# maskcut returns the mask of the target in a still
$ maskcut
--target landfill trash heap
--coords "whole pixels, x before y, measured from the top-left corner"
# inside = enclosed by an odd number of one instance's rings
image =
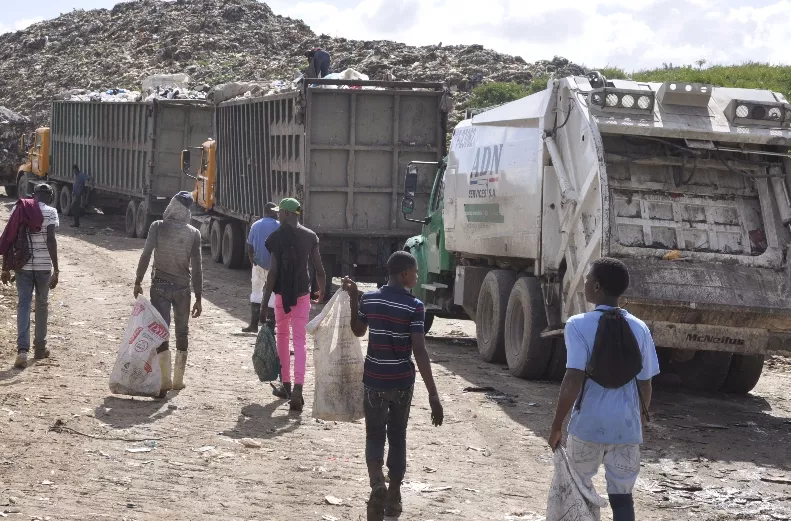
[[[19,164],[23,162],[24,158],[24,152],[20,146],[20,138],[26,133],[32,131],[32,123],[29,118],[16,113],[0,105],[0,175],[5,171],[15,171]]]

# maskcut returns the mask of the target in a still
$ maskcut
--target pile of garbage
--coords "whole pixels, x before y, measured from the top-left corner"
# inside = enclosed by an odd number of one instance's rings
[[[26,133],[32,130],[32,123],[29,118],[16,113],[0,105],[0,175],[9,172],[15,172],[18,165],[22,163],[24,159],[24,151],[21,147],[21,143],[20,138]]]
[[[143,100],[151,96],[199,99],[214,86],[237,82],[257,85],[264,95],[294,88],[296,79],[308,63],[303,52],[318,45],[331,54],[331,74],[352,69],[375,80],[445,82],[454,95],[457,113],[462,115],[472,89],[479,84],[492,81],[512,81],[528,85],[536,76],[582,74],[585,69],[562,58],[530,63],[519,57],[501,54],[477,45],[445,46],[441,44],[417,47],[389,41],[357,41],[315,34],[304,22],[277,15],[264,3],[254,0],[136,0],[117,4],[113,9],[84,10],[76,9],[54,19],[35,24],[24,30],[0,35],[0,103],[31,116],[35,121],[48,121],[49,100],[64,89],[85,90],[79,96],[108,101],[124,100],[138,92]],[[148,92],[141,83],[144,78],[158,74],[190,76],[185,88],[160,87],[158,92]],[[118,91],[108,95],[108,87],[116,87]]]

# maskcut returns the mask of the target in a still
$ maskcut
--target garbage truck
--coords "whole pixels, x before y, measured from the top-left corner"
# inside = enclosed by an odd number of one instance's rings
[[[212,106],[203,101],[185,100],[155,100],[147,102],[111,102],[53,101],[51,108],[51,126],[36,129],[29,148],[26,162],[17,169],[17,183],[20,194],[29,194],[36,182],[46,182],[53,187],[55,204],[62,214],[69,216],[72,202],[73,165],[77,165],[92,178],[90,189],[83,194],[84,204],[99,208],[106,214],[125,214],[125,229],[127,236],[145,238],[151,223],[161,216],[170,198],[180,190],[192,190],[191,183],[184,179],[180,166],[181,151],[186,147],[198,145],[212,128]]]
[[[729,88],[680,81],[660,83],[612,80],[594,73],[550,81],[546,90],[464,120],[454,128],[448,158],[436,164],[408,164],[402,209],[408,219],[422,223],[422,233],[408,240],[404,247],[419,258],[421,278],[415,292],[432,316],[466,316],[475,321],[478,349],[484,361],[506,362],[513,375],[530,379],[561,379],[565,371],[564,324],[570,316],[592,310],[584,295],[584,279],[590,263],[604,256],[620,258],[630,269],[631,285],[620,304],[650,326],[664,372],[675,375],[688,388],[746,394],[758,383],[767,353],[791,351],[791,294],[788,253],[791,222],[788,185],[791,172],[791,106],[782,94],[764,90]],[[427,213],[416,211],[411,194],[419,192],[419,171],[437,169]]]
[[[303,207],[302,222],[319,236],[328,285],[333,276],[350,275],[364,281],[384,281],[386,261],[392,252],[401,249],[405,240],[421,229],[419,224],[408,222],[398,209],[402,194],[401,172],[410,161],[438,162],[446,153],[447,113],[452,106],[442,84],[348,80],[314,79],[292,92],[226,101],[215,106],[214,121],[215,138],[202,143],[196,174],[190,174],[190,149],[184,150],[183,171],[195,179],[195,200],[202,211],[192,213],[204,236],[210,242],[211,258],[229,268],[245,267],[247,235],[250,225],[262,216],[266,202],[291,197],[298,199]],[[416,207],[425,212],[434,173],[426,172],[416,181],[421,189],[414,197]]]

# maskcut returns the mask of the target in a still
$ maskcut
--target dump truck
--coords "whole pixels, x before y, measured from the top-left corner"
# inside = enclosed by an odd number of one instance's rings
[[[740,89],[685,82],[648,83],[604,78],[595,72],[589,76],[552,80],[544,91],[464,120],[454,130],[448,158],[437,165],[410,164],[406,171],[403,210],[407,218],[423,223],[422,233],[406,241],[405,249],[418,256],[421,278],[415,292],[432,316],[466,316],[475,321],[479,356],[490,362],[505,361],[513,375],[530,379],[561,379],[565,371],[564,324],[570,316],[592,310],[584,295],[584,279],[590,263],[604,256],[620,258],[630,269],[631,283],[620,304],[650,326],[663,369],[689,388],[747,394],[759,380],[767,353],[791,351],[791,294],[788,253],[791,221],[788,186],[791,169],[791,106],[782,94],[764,90]],[[437,169],[427,214],[415,211],[411,199],[421,170]]]
[[[72,201],[73,165],[77,165],[92,178],[90,189],[84,193],[85,204],[99,208],[106,214],[125,214],[125,228],[127,236],[145,238],[152,221],[161,216],[170,198],[181,190],[192,190],[191,183],[184,179],[180,166],[180,155],[183,148],[200,144],[212,127],[212,106],[204,102],[188,100],[156,100],[147,102],[126,102],[110,103],[71,101],[53,101],[51,111],[51,127],[38,128],[35,132],[26,162],[18,168],[17,179],[20,193],[30,193],[35,182],[47,182],[54,188],[55,204],[62,214],[69,215]]]
[[[318,234],[329,285],[332,276],[349,275],[368,281],[384,281],[384,267],[391,252],[401,249],[405,240],[421,228],[402,217],[398,202],[403,198],[401,172],[410,161],[437,161],[446,154],[448,96],[440,83],[382,82],[315,79],[290,93],[227,101],[216,105],[214,121],[215,139],[207,141],[201,147],[194,194],[203,214],[194,216],[209,243],[213,260],[233,269],[245,266],[245,247],[249,226],[263,215],[265,203],[288,197],[297,198],[303,205],[302,223]],[[418,182],[415,206],[425,212],[434,173],[427,172]],[[183,168],[190,175],[190,150],[184,150]]]

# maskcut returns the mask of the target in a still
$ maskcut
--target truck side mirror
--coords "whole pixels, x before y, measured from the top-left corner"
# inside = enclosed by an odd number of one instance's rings
[[[183,173],[188,173],[190,170],[190,158],[191,154],[190,151],[185,149],[181,153],[181,168]]]
[[[411,215],[414,211],[414,199],[416,195],[418,180],[418,169],[416,165],[409,165],[406,173],[404,189],[404,198],[402,201],[402,212],[406,215]]]

